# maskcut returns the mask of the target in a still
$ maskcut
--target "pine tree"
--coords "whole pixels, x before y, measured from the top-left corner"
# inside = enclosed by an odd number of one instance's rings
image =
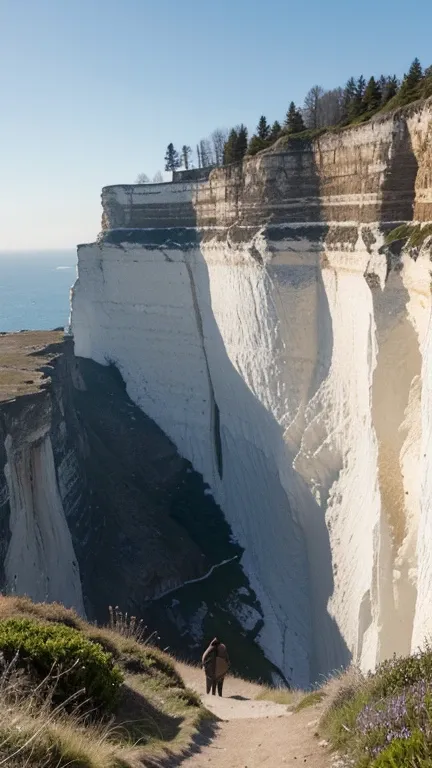
[[[387,86],[387,82],[389,78],[383,75],[382,74],[379,78],[378,83],[381,91],[382,97],[383,100],[384,98],[384,94]]]
[[[247,128],[242,124],[236,128],[232,128],[224,145],[223,162],[226,165],[237,162],[241,162],[246,153],[248,146],[248,141]]]
[[[299,133],[305,130],[305,127],[301,113],[296,107],[294,102],[291,102],[287,114],[285,123],[287,130],[288,134],[294,134]]]
[[[350,119],[350,115],[355,98],[356,94],[356,81],[352,76],[347,82],[345,86],[343,94],[342,113],[342,122],[346,123]]]
[[[411,65],[407,75],[406,76],[406,83],[408,88],[412,89],[422,80],[423,74],[422,67],[418,58],[415,58]]]
[[[238,141],[238,134],[237,130],[233,128],[230,132],[224,146],[223,157],[223,164],[228,165],[234,162],[235,152],[235,148]]]
[[[415,58],[411,65],[407,74],[405,74],[400,90],[400,95],[402,103],[408,103],[413,100],[419,95],[418,91],[419,91],[418,87],[423,77],[423,71],[419,59]]]
[[[288,129],[294,125],[295,125],[297,111],[296,108],[295,103],[292,101],[289,106],[288,111],[286,117],[285,124]]]
[[[380,86],[373,76],[372,76],[368,82],[363,94],[362,103],[362,111],[370,114],[376,111],[379,107],[381,103],[381,98],[382,94]]]
[[[432,66],[430,66],[424,70],[424,75],[423,80],[421,86],[421,96],[424,98],[429,98],[432,94]]]
[[[251,138],[249,142],[247,151],[249,155],[255,155],[260,151],[268,146],[267,141],[260,139],[258,135],[254,134]]]
[[[271,143],[275,142],[278,139],[282,129],[280,123],[277,121],[275,121],[272,126],[270,132],[269,139]]]
[[[186,145],[183,145],[182,148],[181,153],[181,157],[182,163],[185,169],[188,170],[190,166],[190,158],[192,154],[192,150],[190,146]]]
[[[349,118],[352,120],[361,115],[365,110],[363,102],[364,92],[365,94],[366,83],[363,75],[360,75],[356,83],[354,96],[349,113]]]
[[[165,170],[174,172],[174,171],[181,166],[181,161],[178,153],[175,149],[173,143],[170,143],[167,148],[165,156]]]
[[[270,131],[270,127],[267,122],[266,116],[261,116],[259,120],[256,132],[251,138],[247,150],[248,154],[253,155],[265,148],[269,145]]]
[[[235,153],[234,151],[235,158],[235,162],[241,162],[246,154],[248,145],[248,132],[246,127],[242,123],[238,128],[237,139],[235,145]]]
[[[267,140],[270,134],[270,128],[264,115],[262,115],[259,120],[256,133],[259,139],[263,141]]]

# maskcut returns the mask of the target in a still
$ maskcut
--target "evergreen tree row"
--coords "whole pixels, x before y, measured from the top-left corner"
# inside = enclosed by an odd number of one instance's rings
[[[286,135],[299,135],[306,131],[311,132],[335,126],[343,126],[366,121],[376,113],[396,108],[410,103],[418,99],[432,96],[432,66],[423,71],[420,61],[416,58],[400,83],[395,75],[390,76],[370,77],[367,83],[362,75],[357,78],[351,77],[343,88],[338,88],[326,91],[319,86],[314,86],[305,97],[304,105],[301,110],[291,101],[283,127],[277,121],[270,127],[265,117],[261,115],[257,128],[248,145],[248,154],[253,154],[271,145],[280,137]]]
[[[313,136],[314,132],[335,126],[345,126],[366,121],[379,112],[386,111],[408,104],[418,99],[432,96],[432,65],[424,70],[420,62],[416,57],[401,82],[395,75],[388,76],[370,77],[367,83],[362,74],[359,78],[350,77],[343,88],[339,87],[326,91],[318,85],[312,87],[306,95],[302,109],[291,101],[282,126],[277,120],[270,125],[265,116],[261,115],[255,132],[249,140],[247,128],[242,124],[233,128],[229,132],[217,129],[209,139],[201,140],[197,148],[198,166],[203,167],[241,162],[246,154],[252,155],[272,145],[282,136]],[[183,146],[181,153],[176,152],[174,145],[169,144],[165,158],[165,170],[174,170],[179,167],[190,168],[191,147]]]

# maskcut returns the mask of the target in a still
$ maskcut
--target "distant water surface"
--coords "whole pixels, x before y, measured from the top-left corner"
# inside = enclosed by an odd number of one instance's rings
[[[76,264],[77,258],[75,250],[48,251],[0,252],[0,331],[15,331],[25,329],[31,330],[38,329],[45,330],[66,326],[69,318],[69,292],[76,278]]]

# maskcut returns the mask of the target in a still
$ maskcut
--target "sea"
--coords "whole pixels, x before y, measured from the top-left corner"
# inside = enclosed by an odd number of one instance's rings
[[[69,305],[70,289],[75,282],[77,257],[76,250],[53,250],[47,251],[0,252],[0,332],[5,331],[33,330],[37,329],[46,330],[67,326],[69,317]]]

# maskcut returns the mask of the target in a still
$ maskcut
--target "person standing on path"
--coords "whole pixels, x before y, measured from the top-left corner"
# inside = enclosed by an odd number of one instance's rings
[[[207,649],[204,653],[202,659],[202,664],[205,672],[206,680],[206,693],[209,694],[211,690],[212,695],[216,695],[216,687],[219,696],[222,696],[223,685],[225,676],[228,671],[230,662],[226,646],[220,642],[218,638],[214,638]]]

